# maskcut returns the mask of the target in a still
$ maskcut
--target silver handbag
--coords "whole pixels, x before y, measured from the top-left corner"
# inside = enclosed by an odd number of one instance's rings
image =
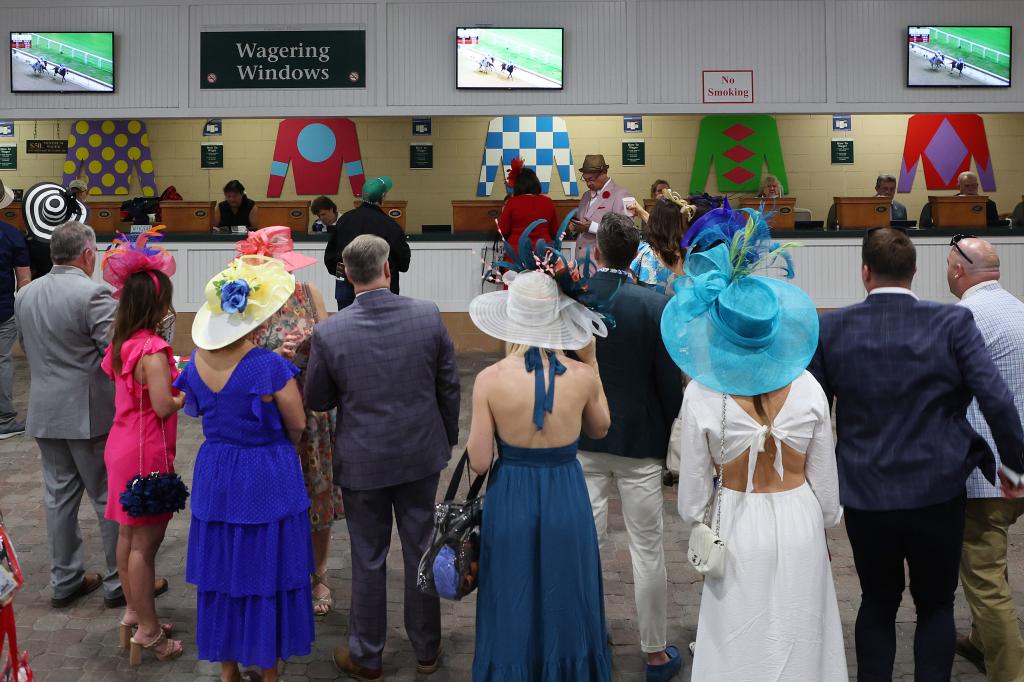
[[[723,577],[725,571],[726,543],[720,536],[722,475],[723,469],[716,466],[716,488],[705,508],[703,521],[692,529],[689,540],[687,557],[692,566],[700,573],[708,577],[717,578]],[[720,459],[724,461],[726,410],[726,395],[723,393],[720,444]],[[715,519],[713,528],[709,525],[713,503],[715,508]]]

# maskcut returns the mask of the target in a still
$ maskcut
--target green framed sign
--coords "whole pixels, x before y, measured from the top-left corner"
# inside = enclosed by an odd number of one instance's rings
[[[200,89],[329,88],[365,88],[366,36],[364,30],[326,30],[322,31],[252,31],[200,32]]]
[[[414,143],[410,145],[410,169],[433,169],[433,145],[430,143]]]
[[[218,143],[207,143],[201,144],[200,163],[201,169],[219,169],[224,167],[224,158],[223,145]]]
[[[2,144],[0,147],[0,170],[17,170],[17,144]]]
[[[645,140],[622,140],[622,166],[645,166]]]
[[[845,138],[831,138],[831,149],[830,154],[831,164],[836,165],[849,165],[854,163],[854,143],[853,139]]]

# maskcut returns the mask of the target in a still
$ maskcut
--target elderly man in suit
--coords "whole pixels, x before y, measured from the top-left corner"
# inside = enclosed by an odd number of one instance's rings
[[[895,619],[905,585],[904,563],[909,567],[910,589],[918,613],[914,645],[916,680],[949,680],[956,642],[953,609],[965,525],[965,482],[976,465],[992,483],[997,472],[991,449],[967,422],[966,410],[974,397],[991,429],[1005,468],[1016,474],[1024,473],[1024,435],[1014,400],[986,348],[984,340],[967,308],[920,301],[910,288],[916,269],[916,250],[905,232],[890,227],[868,231],[862,245],[862,276],[868,299],[822,317],[818,349],[809,367],[830,400],[836,398],[837,444],[841,501],[863,595],[855,630],[859,680],[891,680],[896,648]],[[1003,470],[1004,494],[1020,495],[1022,488],[1008,483]]]
[[[382,652],[386,637],[386,563],[394,516],[402,544],[405,579],[404,613],[406,630],[418,660],[417,671],[426,675],[437,670],[441,652],[439,600],[416,589],[418,564],[429,545],[433,527],[433,511],[440,470],[444,469],[458,440],[460,389],[453,346],[435,304],[400,296],[390,290],[391,274],[388,242],[374,235],[359,235],[342,251],[345,273],[355,290],[355,303],[314,328],[305,389],[306,407],[315,410],[339,409],[334,460],[334,479],[342,489],[351,543],[353,582],[349,627],[349,650],[335,649],[335,663],[345,674],[372,681],[381,677]]]
[[[608,175],[608,166],[602,154],[585,155],[582,167],[578,169],[589,191],[585,193],[581,199],[577,212],[570,224],[569,229],[577,235],[576,244],[576,255],[581,258],[588,248],[593,251],[599,226],[604,215],[610,213],[627,214],[622,199],[631,197],[630,193],[624,188],[617,185]]]
[[[991,485],[977,468],[968,478],[964,541],[960,570],[961,581],[972,616],[970,636],[958,637],[957,652],[974,663],[993,680],[1024,680],[1024,645],[1008,578],[1007,554],[1009,529],[1024,513],[1024,499],[1004,499],[1000,484]],[[1024,421],[1024,303],[1000,285],[1000,260],[996,249],[984,239],[958,236],[952,240],[947,257],[947,282],[950,290],[973,315],[986,346],[1014,398],[1020,418]],[[999,462],[999,451],[990,428],[975,401],[966,413],[969,423],[988,443]]]
[[[113,608],[125,603],[116,565],[117,524],[104,518],[107,499],[107,476],[104,460],[104,448],[114,415],[114,384],[100,368],[117,306],[108,286],[91,280],[97,262],[96,237],[92,228],[74,220],[55,229],[49,244],[54,265],[49,273],[18,291],[14,308],[21,341],[28,360],[31,380],[26,432],[38,442],[42,463],[47,530],[51,553],[52,605],[56,608],[66,607],[82,596],[103,585],[106,605]],[[98,518],[106,563],[105,576],[85,573],[78,514],[83,491],[88,493]]]
[[[608,501],[612,488],[617,488],[629,540],[641,648],[647,658],[646,680],[669,680],[679,671],[682,661],[678,648],[667,644],[668,586],[664,552],[662,475],[672,425],[682,403],[682,376],[665,348],[660,331],[660,319],[669,298],[632,281],[629,266],[639,247],[640,233],[629,217],[608,212],[602,219],[597,238],[596,260],[601,268],[590,280],[593,293],[611,300],[610,312],[616,323],[605,338],[597,338],[597,361],[612,417],[611,429],[602,440],[581,436],[578,457],[584,473],[603,554],[607,546]]]

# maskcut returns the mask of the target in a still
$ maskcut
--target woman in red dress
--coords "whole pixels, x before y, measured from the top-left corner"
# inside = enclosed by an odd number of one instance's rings
[[[524,167],[522,159],[515,159],[509,172],[508,184],[512,189],[512,196],[508,198],[498,221],[498,227],[500,234],[513,250],[518,253],[520,237],[530,224],[539,219],[547,221],[537,225],[530,234],[531,242],[535,250],[538,240],[543,239],[550,245],[558,228],[558,222],[555,205],[552,199],[542,193],[541,184],[534,170]]]

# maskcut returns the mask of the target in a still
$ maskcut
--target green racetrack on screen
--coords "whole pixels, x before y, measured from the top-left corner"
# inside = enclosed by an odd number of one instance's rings
[[[21,31],[11,33],[12,92],[113,92],[115,81],[115,64],[112,32],[41,32]]]

